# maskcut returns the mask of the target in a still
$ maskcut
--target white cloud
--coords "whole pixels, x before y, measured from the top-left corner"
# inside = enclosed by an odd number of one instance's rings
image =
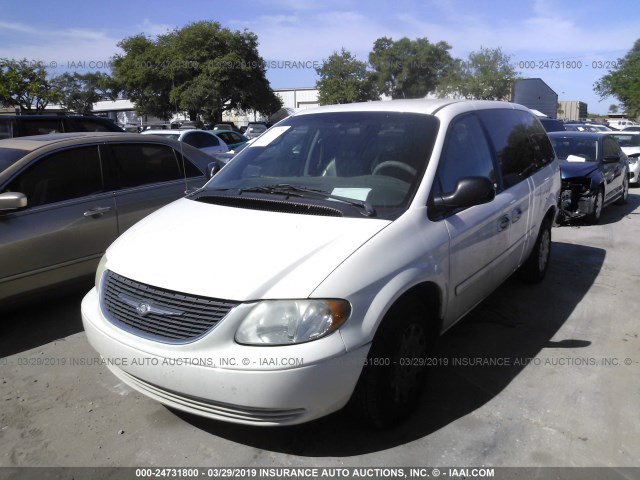
[[[48,65],[53,62],[62,65],[72,62],[84,61],[107,62],[111,56],[116,53],[118,39],[111,37],[106,33],[98,30],[81,29],[75,28],[57,30],[36,28],[18,23],[0,22],[0,57],[4,58],[25,59],[32,61],[41,61]],[[3,37],[13,36],[15,32],[20,32],[25,38],[22,43],[2,41]]]
[[[154,37],[165,34],[175,29],[177,26],[166,24],[157,24],[152,22],[147,18],[145,18],[142,23],[138,24],[134,27],[135,31],[132,35],[137,35],[138,33],[142,33],[147,36]]]

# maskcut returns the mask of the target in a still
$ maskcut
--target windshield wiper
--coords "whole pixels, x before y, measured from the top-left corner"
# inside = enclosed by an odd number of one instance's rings
[[[244,192],[255,192],[271,194],[280,194],[301,197],[311,196],[327,198],[341,202],[362,209],[363,215],[370,217],[376,215],[376,211],[372,205],[368,202],[349,198],[332,194],[323,190],[283,183],[282,184],[264,185],[252,187],[241,188],[237,189],[240,194]]]

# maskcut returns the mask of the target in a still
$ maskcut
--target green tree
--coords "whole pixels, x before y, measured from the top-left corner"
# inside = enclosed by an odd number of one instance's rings
[[[53,86],[59,94],[60,99],[60,103],[66,110],[82,114],[90,114],[93,108],[93,104],[105,98],[115,99],[116,93],[112,84],[113,82],[109,75],[99,72],[91,72],[86,74],[72,73],[67,73],[57,76],[52,79]]]
[[[442,78],[453,65],[453,60],[449,53],[451,46],[444,42],[430,43],[427,38],[419,38],[415,40],[411,40],[405,37],[397,41],[387,37],[383,37],[376,40],[372,51],[369,55],[369,62],[375,71],[375,77],[380,91],[395,99],[400,98],[420,98],[435,90]]]
[[[334,52],[316,71],[320,78],[316,83],[319,93],[318,98],[320,105],[339,104],[376,100],[380,97],[378,90],[373,80],[371,73],[367,71],[367,63],[358,60],[349,52],[343,48],[340,53]]]
[[[456,59],[454,67],[450,70],[438,88],[438,95],[451,95],[469,99],[492,100],[503,100],[509,98],[513,86],[519,75],[511,63],[511,57],[503,53],[501,48],[492,49],[481,47],[480,51],[470,52],[467,61]]]
[[[43,111],[48,104],[58,101],[59,95],[48,78],[46,68],[40,63],[29,62],[28,60],[0,59],[0,103],[8,107],[16,107],[25,112],[36,113]]]
[[[618,113],[618,105],[616,104],[611,104],[609,107],[609,112],[614,114]]]
[[[640,114],[640,39],[634,43],[634,45],[627,55],[617,61],[617,68],[610,71],[594,84],[594,91],[599,95],[602,100],[610,96],[616,97],[630,118],[637,118]]]
[[[203,21],[194,23],[160,36],[155,40],[139,35],[124,39],[119,45],[125,52],[113,58],[113,76],[125,95],[133,101],[139,114],[150,114],[166,119],[175,111],[187,111],[192,121],[201,115],[207,120],[220,122],[223,112],[235,109],[258,111],[267,115],[277,111],[281,106],[281,101],[272,91],[266,78],[264,62],[257,50],[257,37],[248,31],[240,32],[222,28],[218,22]]]

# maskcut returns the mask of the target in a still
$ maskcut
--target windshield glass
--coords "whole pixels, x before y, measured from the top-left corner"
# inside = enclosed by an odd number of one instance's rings
[[[611,137],[614,137],[621,147],[640,147],[640,135],[624,134],[615,134]]]
[[[379,217],[397,215],[408,206],[425,171],[437,131],[438,121],[435,117],[421,114],[389,112],[344,112],[301,115],[288,118],[273,127],[240,153],[204,187],[206,191],[225,189],[243,189],[284,184],[316,190],[344,198],[367,202],[375,208]],[[335,202],[335,199],[318,197],[317,202]]]
[[[554,137],[550,137],[551,142],[559,160],[564,160],[572,162],[594,162],[598,161],[598,141],[591,137],[570,137],[572,136]]]

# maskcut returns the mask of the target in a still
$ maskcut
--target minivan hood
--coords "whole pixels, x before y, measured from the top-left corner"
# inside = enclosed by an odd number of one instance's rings
[[[598,170],[598,164],[594,162],[576,162],[560,161],[561,178],[565,179],[577,177],[587,177],[594,171]]]
[[[306,298],[333,270],[356,250],[391,222],[386,220],[360,218],[330,217],[259,211],[208,204],[182,198],[147,217],[123,234],[107,251],[107,268],[119,274],[143,283],[180,292],[228,300],[244,301],[272,298]]]

